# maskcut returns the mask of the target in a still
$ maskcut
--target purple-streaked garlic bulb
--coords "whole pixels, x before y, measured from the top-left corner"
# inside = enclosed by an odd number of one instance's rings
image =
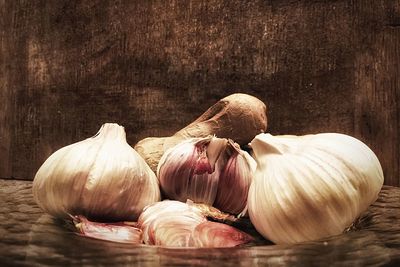
[[[246,152],[240,149],[239,145],[228,139],[213,137],[195,138],[187,140],[166,151],[159,163],[157,172],[161,188],[166,198],[177,200],[185,202],[189,199],[197,203],[203,203],[214,206],[222,211],[237,215],[244,211],[247,203],[247,197],[253,174],[256,164],[252,157]]]

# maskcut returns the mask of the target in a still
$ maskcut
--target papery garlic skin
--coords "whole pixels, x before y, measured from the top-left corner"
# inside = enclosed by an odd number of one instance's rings
[[[248,192],[256,165],[254,159],[246,152],[240,149],[239,145],[230,140],[216,137],[209,137],[205,138],[195,138],[184,141],[166,151],[159,163],[157,172],[161,188],[167,198],[184,202],[189,199],[197,203],[204,203],[209,205],[213,205],[222,211],[237,214],[241,213],[246,208]]]
[[[251,143],[255,158],[258,164],[254,179],[249,191],[248,202],[248,210],[250,218],[256,229],[266,238],[277,244],[286,244],[319,239],[330,236],[340,234],[364,211],[376,200],[383,184],[383,172],[378,159],[371,149],[359,140],[343,134],[331,133],[300,136],[273,136],[269,134],[258,134]]]
[[[100,223],[92,222],[88,220],[84,217],[79,215],[80,216],[74,216],[73,219],[75,226],[81,235],[92,238],[107,241],[121,243],[134,244],[138,245],[143,243],[142,238],[142,233],[135,223],[122,222],[118,223]]]
[[[157,178],[146,163],[126,141],[125,129],[117,124],[105,123],[95,136],[59,149],[48,158],[39,169],[35,176],[33,183],[33,193],[36,203],[45,211],[57,217],[68,217],[68,214],[79,214],[94,220],[136,220],[144,207],[160,200],[160,192]]]

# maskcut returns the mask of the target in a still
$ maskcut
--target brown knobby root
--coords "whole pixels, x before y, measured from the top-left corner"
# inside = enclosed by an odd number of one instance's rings
[[[194,121],[187,126],[180,130],[170,137],[149,137],[142,140],[137,143],[134,148],[145,160],[153,171],[156,172],[159,160],[166,150],[186,139],[197,137],[206,137],[212,135],[222,138],[228,138],[233,140],[240,145],[246,145],[258,134],[266,131],[267,127],[267,110],[266,106],[262,101],[255,97],[250,95],[240,93],[236,93],[228,96],[220,100]]]

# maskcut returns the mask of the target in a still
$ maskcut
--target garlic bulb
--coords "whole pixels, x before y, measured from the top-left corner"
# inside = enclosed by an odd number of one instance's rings
[[[383,172],[379,161],[374,153],[362,142],[352,137],[346,135],[333,133],[325,133],[316,135],[296,136],[273,136],[269,134],[258,134],[251,143],[255,158],[258,164],[254,180],[249,190],[248,205],[249,216],[256,229],[266,238],[278,244],[285,244],[318,239],[342,233],[371,204],[376,200],[383,183]]]
[[[252,180],[252,176],[256,166],[255,162],[247,152],[240,150],[240,147],[231,140],[212,137],[205,138],[194,138],[180,143],[167,151],[162,157],[159,163],[157,172],[161,188],[165,195],[169,198],[185,202],[189,199],[197,203],[203,203],[214,206],[224,212],[235,214],[241,213],[246,207],[248,191]]]
[[[133,220],[137,219],[143,208],[148,205],[160,200],[160,192],[157,178],[145,162],[126,141],[126,135],[123,127],[117,124],[105,123],[95,136],[59,149],[48,158],[39,169],[35,176],[33,183],[33,193],[35,201],[45,211],[57,217],[68,217],[68,214],[83,215],[89,218],[99,220]]]
[[[138,224],[143,233],[143,240],[145,244],[172,247],[232,247],[247,243],[253,240],[251,236],[231,226],[226,225],[222,223],[207,221],[206,216],[194,203],[185,203],[177,201],[165,200],[157,203],[145,208],[143,212],[139,217]]]

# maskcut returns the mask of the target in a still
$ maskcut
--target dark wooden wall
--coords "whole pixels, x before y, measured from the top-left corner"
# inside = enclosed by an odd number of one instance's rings
[[[142,138],[149,136],[164,136],[173,133],[194,119],[219,99],[234,92],[242,92],[254,95],[266,102],[269,108],[269,132],[276,134],[300,134],[322,132],[340,132],[352,135],[364,141],[376,152],[383,166],[387,185],[399,185],[400,99],[400,2],[388,0],[360,1],[293,1],[287,0],[241,1],[237,0],[185,1],[117,1],[70,1],[2,0],[0,19],[0,68],[0,178],[32,179],[38,167],[56,149],[95,134],[103,122],[117,122],[126,127],[129,144],[133,145]]]

